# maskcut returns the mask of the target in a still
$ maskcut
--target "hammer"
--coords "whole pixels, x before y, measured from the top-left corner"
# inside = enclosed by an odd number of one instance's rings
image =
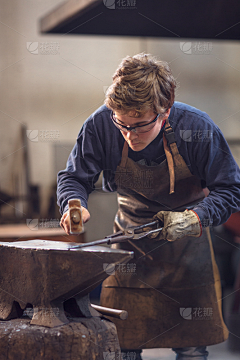
[[[70,226],[70,234],[79,234],[83,232],[84,230],[82,215],[81,206],[81,201],[78,199],[72,199],[68,201],[69,210]]]

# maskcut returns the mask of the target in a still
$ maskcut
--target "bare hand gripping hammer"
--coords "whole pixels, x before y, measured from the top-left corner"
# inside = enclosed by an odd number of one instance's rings
[[[68,201],[69,210],[70,226],[70,234],[79,234],[83,232],[84,230],[82,215],[81,205],[81,201],[78,199],[72,199]]]

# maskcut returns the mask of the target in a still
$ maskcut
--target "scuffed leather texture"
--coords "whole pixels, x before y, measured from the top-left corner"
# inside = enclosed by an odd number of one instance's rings
[[[228,333],[221,314],[221,284],[211,244],[209,228],[204,228],[201,237],[186,236],[179,241],[155,241],[149,238],[112,245],[117,248],[134,251],[134,257],[127,265],[135,271],[123,271],[116,269],[115,274],[108,277],[102,284],[101,305],[114,308],[128,310],[129,317],[123,322],[117,319],[112,319],[116,323],[121,349],[134,349],[168,347],[179,348],[193,346],[202,346],[219,343],[227,339]],[[204,196],[201,185],[201,181],[190,173],[184,160],[180,154],[172,154],[175,166],[175,190],[174,194],[169,194],[170,184],[167,164],[165,159],[160,165],[152,167],[140,165],[128,157],[128,148],[124,147],[121,162],[117,168],[115,181],[118,187],[118,199],[119,209],[116,216],[114,228],[116,232],[130,227],[150,223],[155,213],[171,211],[175,212],[181,207],[186,207],[194,202],[200,202]],[[211,308],[214,316],[210,321],[188,321],[180,314],[180,308]]]
[[[190,210],[185,210],[184,212],[180,212],[162,211],[158,212],[153,218],[154,220],[158,220],[162,222],[164,226],[162,230],[155,238],[157,240],[167,239],[169,241],[173,241],[178,240],[186,236],[192,236],[197,237],[201,236],[202,230],[201,223],[197,215],[194,211]]]

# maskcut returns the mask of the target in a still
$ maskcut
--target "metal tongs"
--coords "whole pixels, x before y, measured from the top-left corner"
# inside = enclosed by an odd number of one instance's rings
[[[86,243],[83,243],[75,245],[69,247],[69,249],[75,249],[79,248],[99,245],[106,244],[108,245],[123,242],[130,241],[132,245],[133,244],[131,240],[139,240],[144,238],[151,234],[153,234],[161,231],[162,229],[161,225],[162,227],[161,221],[157,220],[152,222],[138,226],[128,228],[107,236],[103,239],[98,240]],[[135,244],[135,246],[139,251],[139,249]]]

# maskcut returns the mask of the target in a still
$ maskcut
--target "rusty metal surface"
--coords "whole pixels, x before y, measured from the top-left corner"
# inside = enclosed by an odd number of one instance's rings
[[[32,326],[29,319],[16,319],[5,322],[0,322],[0,360],[79,360],[85,360],[121,359],[116,355],[120,353],[120,348],[117,336],[117,332],[114,324],[106,319],[95,317],[90,318],[75,318],[68,324],[55,328],[47,328],[36,325]]]
[[[133,256],[133,252],[108,248],[99,246],[76,249],[70,249],[70,243],[41,240],[33,240],[20,242],[0,243],[0,287],[2,291],[0,293],[0,318],[6,320],[19,316],[28,303],[33,305],[34,312],[32,323],[52,327],[61,325],[68,322],[63,309],[63,302],[73,297],[79,305],[84,297],[110,275],[105,270],[105,264],[110,264],[114,265],[127,263]],[[84,300],[84,306],[88,308],[88,302]]]

